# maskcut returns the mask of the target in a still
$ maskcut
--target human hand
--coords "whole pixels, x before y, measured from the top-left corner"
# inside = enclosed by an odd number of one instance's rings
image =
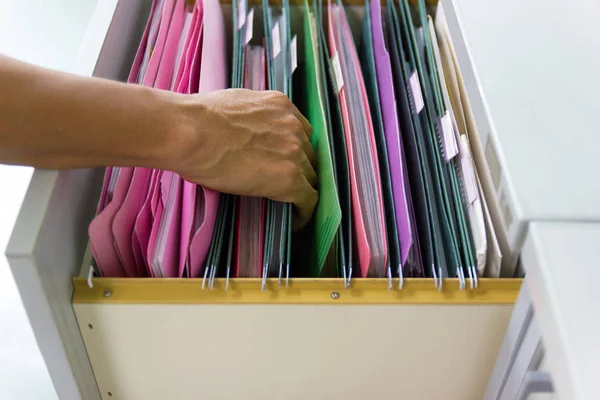
[[[241,89],[231,89],[186,97],[184,104],[185,147],[177,160],[173,160],[173,170],[187,180],[221,192],[258,197],[264,197],[279,201],[293,203],[295,207],[295,229],[301,228],[310,220],[318,199],[315,165],[316,157],[310,142],[312,131],[310,124],[283,93],[272,91],[253,91]]]

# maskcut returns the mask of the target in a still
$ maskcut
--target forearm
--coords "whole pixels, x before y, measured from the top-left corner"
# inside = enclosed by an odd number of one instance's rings
[[[177,128],[180,124],[181,115],[178,104],[180,95],[101,79],[87,78],[47,70],[13,60],[0,54],[0,163],[23,165],[55,169],[90,167],[110,165],[129,166],[144,166],[167,169],[169,157],[174,158],[183,145]]]

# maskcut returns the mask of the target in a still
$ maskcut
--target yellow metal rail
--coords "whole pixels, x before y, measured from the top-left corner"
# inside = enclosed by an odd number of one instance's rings
[[[202,279],[160,279],[138,278],[95,278],[91,289],[84,278],[74,278],[73,303],[185,304],[375,304],[513,304],[516,299],[523,279],[479,279],[479,288],[472,290],[468,287],[460,291],[458,279],[444,279],[442,292],[434,288],[433,279],[405,279],[403,289],[398,289],[398,280],[394,279],[390,291],[388,279],[354,279],[349,289],[344,289],[343,279],[311,279],[295,278],[289,280],[289,287],[285,288],[285,281],[280,287],[277,279],[268,279],[265,291],[261,290],[261,279],[230,279],[227,291],[225,287],[225,279],[216,279],[212,290],[207,287],[202,290]]]

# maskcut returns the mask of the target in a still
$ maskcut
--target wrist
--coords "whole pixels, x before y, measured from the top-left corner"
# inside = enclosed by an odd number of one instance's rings
[[[162,133],[154,153],[155,168],[165,170],[172,171],[185,176],[192,159],[197,160],[198,156],[197,152],[202,148],[202,135],[198,121],[204,121],[208,111],[197,95],[187,95],[162,92],[165,96],[162,114],[165,128],[160,130]],[[194,166],[196,170],[200,166]]]

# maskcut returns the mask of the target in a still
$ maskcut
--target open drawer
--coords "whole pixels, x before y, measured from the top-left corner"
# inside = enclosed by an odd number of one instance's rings
[[[217,279],[214,290],[202,290],[202,279],[136,279],[98,278],[88,279],[87,228],[94,214],[102,181],[102,170],[52,171],[35,171],[6,253],[37,339],[60,399],[103,399],[218,398],[298,398],[361,399],[366,397],[393,398],[401,394],[407,398],[481,398],[487,383],[522,280],[518,279],[480,279],[478,289],[460,289],[457,279],[446,279],[440,292],[431,279],[406,279],[401,290],[393,279],[391,291],[387,279],[356,279],[348,290],[340,279],[292,279],[287,289],[270,280],[264,292],[254,280],[231,280],[226,291],[224,280]],[[143,0],[99,1],[83,46],[76,70],[80,74],[125,80],[141,35],[150,3]],[[477,73],[467,51],[458,51],[466,44],[451,1],[447,1],[449,34],[457,44],[457,54],[478,126],[482,115],[494,115],[486,108],[485,95],[478,86]],[[511,249],[510,262],[515,265],[520,249],[517,242],[507,241]],[[364,6],[352,4],[350,12],[360,17]],[[223,4],[224,15],[231,14],[231,5]],[[501,201],[494,194],[489,201]]]

